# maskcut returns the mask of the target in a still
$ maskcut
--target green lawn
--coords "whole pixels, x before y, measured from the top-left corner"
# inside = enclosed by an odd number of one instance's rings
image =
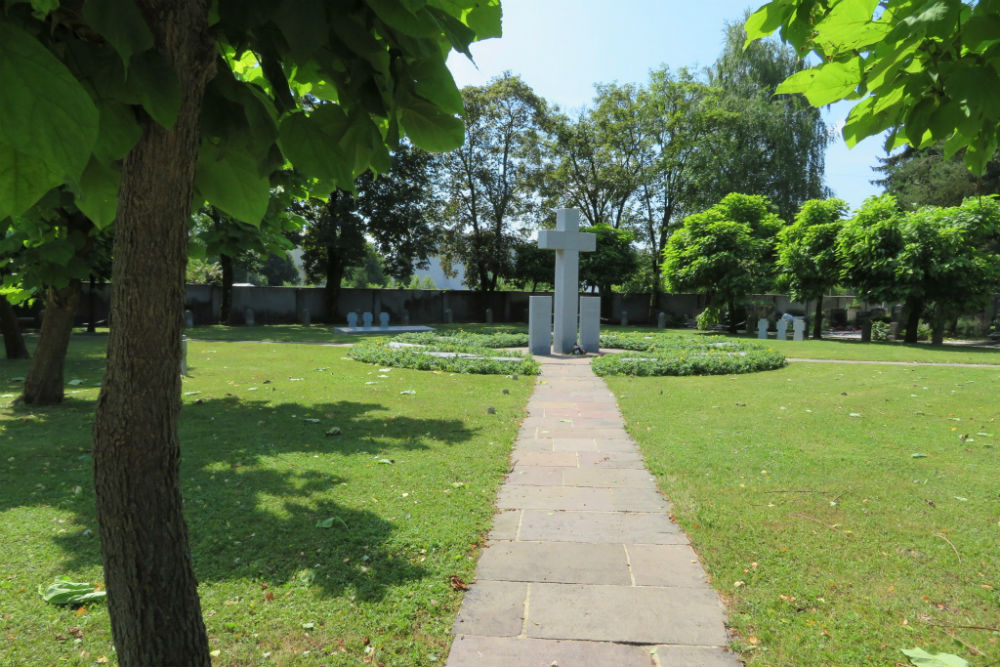
[[[181,421],[183,495],[205,619],[217,663],[252,665],[337,665],[341,664],[432,665],[444,663],[460,595],[449,584],[450,575],[471,581],[477,548],[492,519],[492,502],[508,465],[508,454],[532,384],[532,379],[388,370],[348,360],[345,349],[313,345],[270,345],[190,341],[188,356],[191,377],[184,379]],[[103,366],[105,336],[73,337],[67,369],[67,401],[60,407],[30,410],[9,407],[28,368],[27,362],[0,362],[0,542],[3,564],[0,574],[0,664],[94,665],[101,657],[115,663],[104,604],[91,605],[85,613],[44,604],[35,589],[64,574],[79,582],[102,580],[91,487],[90,445],[93,410]]]
[[[609,377],[606,381],[617,395],[629,429],[674,506],[675,516],[698,550],[716,588],[725,596],[741,656],[751,665],[889,665],[908,662],[898,649],[916,646],[961,655],[975,665],[995,665],[1000,654],[1000,556],[1000,369],[808,364],[794,362],[782,370],[738,376],[635,378]],[[893,348],[815,342],[805,346],[881,351]]]

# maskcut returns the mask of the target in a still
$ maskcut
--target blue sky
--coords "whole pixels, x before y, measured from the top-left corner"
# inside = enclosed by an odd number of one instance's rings
[[[596,83],[646,83],[649,70],[665,65],[675,70],[684,67],[699,69],[713,64],[722,49],[724,23],[742,19],[745,9],[756,9],[764,0],[702,0],[698,3],[687,0],[501,0],[504,11],[504,37],[472,45],[475,66],[464,57],[452,54],[448,64],[459,86],[482,84],[507,70],[520,75],[540,96],[568,111],[590,105]],[[833,192],[854,208],[879,189],[868,182],[876,176],[871,169],[883,153],[880,139],[871,138],[848,150],[838,131],[850,107],[842,103],[823,112],[827,124],[838,128],[826,155],[826,182]]]

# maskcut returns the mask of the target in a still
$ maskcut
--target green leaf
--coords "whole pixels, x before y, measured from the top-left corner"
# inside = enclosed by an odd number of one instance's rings
[[[956,655],[944,653],[931,654],[923,649],[917,647],[912,649],[899,649],[910,658],[910,662],[917,667],[968,667],[969,663],[964,659]]]
[[[860,61],[852,59],[846,62],[828,62],[820,66],[795,73],[778,86],[775,93],[804,93],[810,104],[817,107],[826,105],[844,98],[855,90],[861,81]]]
[[[69,70],[32,36],[8,23],[0,23],[0,86],[5,100],[0,107],[0,207],[8,214],[20,214],[49,189],[65,181],[78,179],[86,166],[98,135],[98,112],[90,96]]]
[[[429,60],[422,60],[415,63],[410,64],[406,71],[415,81],[415,92],[447,113],[461,115],[464,111],[462,96],[451,74],[444,61],[436,62]]]
[[[749,16],[745,24],[747,39],[744,48],[752,41],[770,35],[785,22],[794,10],[796,6],[787,0],[777,0],[764,5]]]
[[[181,93],[176,73],[159,53],[151,50],[133,56],[128,73],[126,84],[130,92],[137,96],[146,112],[158,123],[169,130],[175,122],[181,103]]]
[[[81,605],[91,601],[106,598],[106,591],[97,591],[95,586],[87,583],[73,582],[64,577],[44,589],[40,585],[38,591],[45,602],[57,605]]]
[[[118,192],[120,180],[120,171],[103,165],[97,159],[91,159],[79,182],[79,193],[76,199],[76,205],[97,227],[103,229],[114,221],[118,205]]]
[[[141,127],[136,119],[133,109],[128,105],[106,100],[99,104],[99,111],[100,117],[98,138],[93,150],[96,157],[104,163],[111,163],[124,157],[138,141],[142,133]]]
[[[403,132],[419,147],[432,152],[443,152],[452,150],[462,145],[465,131],[464,123],[458,118],[443,111],[436,106],[419,98],[409,97],[400,111],[399,120]]]
[[[195,184],[202,196],[211,203],[237,220],[257,226],[265,215],[270,197],[269,178],[260,175],[256,162],[246,150],[236,147],[231,147],[224,152],[203,144],[196,169]]]
[[[127,69],[131,55],[153,48],[153,36],[135,2],[122,2],[118,0],[86,0],[82,10],[83,19],[113,46]]]
[[[37,18],[44,19],[59,6],[59,0],[31,0],[33,12]]]
[[[474,30],[478,39],[498,38],[502,36],[502,8],[499,0],[485,0],[475,2],[465,2],[472,7],[467,10],[462,20]]]
[[[279,142],[284,155],[307,176],[330,182],[339,187],[350,189],[353,185],[353,165],[340,149],[340,140],[348,129],[350,122],[341,108],[333,104],[323,104],[309,115],[299,112],[288,115],[281,122],[279,130]]]
[[[437,38],[442,32],[442,28],[431,16],[426,10],[411,12],[397,0],[364,0],[381,21],[391,28],[399,31],[406,35],[419,38]]]

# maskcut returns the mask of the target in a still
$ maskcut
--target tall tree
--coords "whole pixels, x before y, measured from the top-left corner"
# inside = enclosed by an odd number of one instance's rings
[[[748,40],[757,40],[778,30],[801,58],[811,53],[820,64],[789,76],[777,90],[782,93],[804,93],[812,105],[820,107],[842,99],[856,100],[842,132],[848,146],[888,130],[887,149],[907,143],[919,149],[944,141],[946,158],[965,147],[964,163],[974,172],[981,175],[999,147],[1000,129],[995,93],[1000,86],[1000,50],[996,49],[997,7],[995,2],[965,2],[961,0],[860,2],[841,0],[819,3],[812,0],[770,0],[746,20]]]
[[[731,192],[751,192],[768,195],[783,219],[791,220],[804,200],[824,197],[823,177],[828,134],[818,110],[811,107],[802,95],[775,95],[776,89],[785,78],[806,67],[792,49],[770,40],[751,42],[745,49],[746,33],[741,22],[727,25],[724,51],[709,72],[709,82],[723,91],[722,107],[730,112],[727,122],[715,132],[699,154],[702,158],[700,172],[704,179],[698,189],[706,206]]]
[[[467,284],[478,291],[482,297],[495,290],[499,279],[510,274],[514,244],[518,238],[517,223],[522,223],[535,212],[534,183],[547,104],[518,77],[507,73],[481,87],[465,87],[462,92],[465,110],[466,138],[462,146],[444,156],[442,174],[446,196],[444,216],[450,226],[445,249],[446,259],[464,264]]]
[[[880,160],[880,165],[874,168],[884,175],[872,183],[882,186],[886,194],[892,194],[904,210],[914,210],[922,206],[959,206],[966,197],[991,194],[1000,194],[1000,151],[988,162],[982,175],[971,173],[964,163],[965,150],[959,150],[950,158],[945,156],[945,145],[939,142],[926,148],[916,149],[908,145]]]
[[[631,230],[614,228],[604,223],[584,228],[580,231],[596,234],[596,247],[594,252],[582,253],[580,258],[579,275],[581,282],[596,286],[599,290],[603,316],[611,317],[612,297],[612,285],[621,283],[637,269],[638,263],[637,253],[632,246],[634,234]]]
[[[793,299],[804,302],[816,300],[813,326],[813,338],[820,339],[822,334],[823,297],[839,281],[840,267],[836,242],[847,207],[847,203],[839,199],[809,200],[804,202],[792,224],[781,229],[777,237],[777,266],[780,271],[779,284],[787,289]]]
[[[207,199],[239,220],[255,221],[264,216],[269,194],[267,175],[287,159],[308,175],[346,188],[371,164],[384,171],[390,162],[386,147],[404,133],[428,150],[448,150],[462,142],[461,100],[444,63],[450,46],[467,54],[470,41],[499,34],[500,10],[497,1],[432,0],[402,4],[381,2],[334,3],[281,1],[252,4],[198,0],[125,0],[31,3],[12,0],[0,17],[0,80],[7,104],[0,105],[0,218],[21,215],[54,186],[72,185],[82,212],[100,225],[115,220],[112,319],[106,374],[98,401],[94,433],[95,486],[109,613],[120,665],[209,665],[210,659],[181,508],[177,427],[184,273],[191,202]],[[297,97],[309,91],[336,102],[303,111]]]
[[[669,287],[677,291],[693,290],[705,293],[710,308],[728,307],[729,331],[736,333],[738,322],[738,304],[745,297],[771,282],[774,236],[783,225],[766,196],[732,193],[705,211],[687,216],[681,228],[670,237],[664,252],[663,272]]]

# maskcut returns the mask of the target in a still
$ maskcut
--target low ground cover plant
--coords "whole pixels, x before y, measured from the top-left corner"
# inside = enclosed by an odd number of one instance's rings
[[[621,335],[606,337],[631,351],[598,356],[592,362],[592,369],[599,375],[661,376],[666,375],[712,375],[755,372],[775,369],[786,365],[785,356],[776,350],[749,342],[732,339],[722,339],[683,337]]]
[[[465,345],[490,348],[526,347],[529,343],[529,336],[527,331],[515,331],[484,328],[477,330],[453,330],[422,332],[410,332],[397,335],[393,339],[397,341],[427,345],[444,344]]]
[[[394,343],[388,339],[376,339],[359,343],[350,348],[349,355],[355,360],[384,366],[425,370],[433,370],[457,373],[505,375],[537,375],[540,371],[540,365],[528,355],[513,351],[499,350],[471,345],[447,344],[440,343],[428,345]]]
[[[342,665],[433,666],[445,663],[463,581],[472,581],[477,551],[495,513],[492,504],[508,465],[509,453],[533,382],[501,376],[421,372],[360,364],[346,357],[347,350],[327,346],[193,341],[188,344],[189,377],[183,378],[181,415],[182,489],[202,607],[215,663],[250,665]],[[90,445],[92,416],[102,375],[106,337],[73,336],[67,365],[67,399],[63,405],[38,410],[13,405],[30,362],[13,360],[0,366],[0,539],[3,565],[0,569],[0,665],[115,665],[106,606],[101,600],[76,607],[51,605],[39,592],[61,578],[96,586],[103,582],[92,491]]]

